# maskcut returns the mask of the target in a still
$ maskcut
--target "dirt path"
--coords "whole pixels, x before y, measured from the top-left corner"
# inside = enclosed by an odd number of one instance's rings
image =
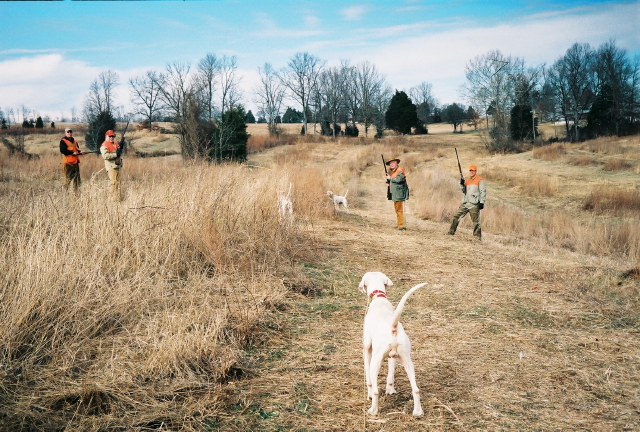
[[[309,264],[307,270],[326,283],[320,296],[294,299],[291,309],[282,313],[284,336],[279,342],[251,354],[255,375],[230,385],[229,400],[234,401],[237,415],[220,420],[220,430],[300,431],[525,430],[634,430],[640,419],[637,388],[640,381],[638,330],[617,329],[609,316],[598,312],[576,294],[578,280],[595,280],[605,276],[608,270],[568,251],[517,245],[486,232],[481,243],[472,240],[468,223],[453,237],[444,235],[447,225],[418,220],[411,214],[412,201],[407,202],[408,230],[397,232],[392,204],[385,200],[379,165],[364,170],[360,180],[361,194],[351,200],[352,214],[340,213],[335,220],[325,221],[315,227],[317,238],[332,258],[321,267]],[[361,334],[367,299],[356,290],[360,278],[365,271],[383,271],[396,283],[388,293],[393,304],[414,284],[428,281],[428,285],[414,294],[403,312],[403,324],[411,339],[418,384],[421,388],[425,417],[413,418],[410,385],[402,367],[396,368],[397,395],[381,396],[379,417],[368,416],[362,361]],[[382,370],[378,382],[383,383],[386,367]]]

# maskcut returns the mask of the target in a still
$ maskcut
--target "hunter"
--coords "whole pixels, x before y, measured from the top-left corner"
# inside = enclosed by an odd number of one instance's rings
[[[74,138],[72,129],[68,127],[65,130],[65,136],[60,141],[59,149],[63,157],[64,184],[65,188],[68,188],[69,184],[73,184],[73,188],[77,192],[81,183],[80,168],[80,156],[87,153],[83,151],[80,151],[78,142]]]
[[[462,203],[454,216],[449,230],[446,234],[454,235],[457,229],[460,219],[469,213],[474,224],[473,235],[479,240],[481,240],[480,212],[484,207],[486,199],[486,186],[483,178],[477,175],[477,166],[473,164],[469,166],[469,176],[466,180],[461,178],[460,183],[461,190],[464,195]]]
[[[112,199],[119,202],[122,198],[121,191],[121,169],[123,165],[121,155],[124,138],[122,142],[119,143],[115,141],[116,135],[113,130],[108,130],[105,135],[105,140],[100,147],[100,151],[105,163],[105,168],[108,174],[110,182],[110,191]]]
[[[388,161],[386,163],[390,168],[390,172],[386,174],[386,178],[390,185],[391,199],[393,202],[397,218],[397,229],[402,230],[406,230],[404,212],[404,201],[409,200],[409,190],[406,179],[406,173],[404,169],[399,166],[400,160],[396,158]]]

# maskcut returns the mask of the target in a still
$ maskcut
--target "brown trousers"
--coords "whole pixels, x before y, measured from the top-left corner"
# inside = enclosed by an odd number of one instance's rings
[[[404,228],[405,226],[404,213],[404,201],[394,201],[394,208],[396,213],[397,219],[397,227],[400,228]]]
[[[81,183],[80,168],[80,164],[69,164],[65,163],[63,166],[65,178],[64,179],[64,186],[68,188],[69,184],[72,184],[74,189],[77,191]]]
[[[456,231],[459,223],[459,220],[463,217],[468,213],[470,214],[472,221],[474,225],[473,231],[473,235],[481,239],[480,212],[480,210],[477,205],[469,209],[463,204],[462,204],[454,216],[450,227],[449,234],[453,235]]]

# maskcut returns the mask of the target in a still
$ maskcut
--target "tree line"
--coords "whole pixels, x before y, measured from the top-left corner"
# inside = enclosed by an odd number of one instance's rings
[[[640,59],[632,58],[611,40],[597,48],[577,42],[551,65],[526,66],[524,59],[505,55],[496,49],[470,60],[465,67],[466,81],[460,89],[460,95],[470,106],[458,102],[442,106],[433,95],[432,85],[426,81],[406,91],[395,91],[374,64],[366,61],[355,64],[343,60],[337,66],[328,66],[326,61],[306,52],[293,54],[284,68],[276,69],[269,62],[258,68],[259,83],[251,90],[250,96],[257,107],[257,121],[253,113],[244,110],[236,57],[208,54],[193,67],[188,63],[169,62],[163,71],[150,70],[128,81],[133,114],[147,124],[161,120],[174,121],[179,136],[183,156],[191,158],[204,157],[217,160],[246,158],[246,122],[267,123],[270,135],[278,135],[280,122],[300,122],[302,134],[309,133],[309,123],[313,124],[313,132],[335,137],[339,135],[358,136],[362,126],[364,135],[382,136],[384,129],[393,129],[402,133],[426,133],[428,124],[444,121],[452,124],[456,133],[466,122],[476,128],[483,123],[489,132],[487,144],[494,152],[515,150],[523,141],[536,139],[538,121],[563,121],[569,141],[575,141],[602,135],[623,135],[637,132],[640,115]],[[118,74],[106,70],[93,81],[85,98],[82,115],[89,124],[88,146],[99,145],[103,132],[115,126],[115,119],[124,116],[122,106],[114,106],[113,91],[119,83]],[[0,110],[0,124],[5,119]]]
[[[594,49],[588,44],[575,43],[550,66],[544,65],[526,68],[524,59],[505,55],[495,50],[479,56],[467,63],[465,70],[467,80],[461,89],[461,94],[477,108],[484,112],[491,139],[488,144],[495,151],[507,151],[515,149],[522,140],[536,138],[538,120],[563,122],[568,140],[575,141],[607,135],[624,135],[638,133],[640,125],[640,57],[630,57],[625,50],[616,46],[615,41],[611,40]]]

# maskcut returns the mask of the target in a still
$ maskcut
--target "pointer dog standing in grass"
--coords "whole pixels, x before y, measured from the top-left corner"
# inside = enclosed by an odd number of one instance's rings
[[[327,194],[332,201],[334,205],[336,212],[341,204],[342,205],[346,211],[348,213],[349,213],[349,209],[347,203],[347,199],[346,199],[348,192],[348,188],[343,196],[335,195],[331,190],[327,191]]]
[[[384,357],[388,355],[388,373],[386,387],[386,394],[396,393],[394,386],[394,377],[396,358],[398,358],[406,371],[411,385],[414,402],[413,415],[418,416],[423,415],[420,399],[420,393],[416,383],[414,366],[410,356],[411,346],[410,341],[399,321],[400,316],[407,300],[412,293],[427,283],[418,284],[405,293],[395,309],[386,297],[386,288],[393,285],[392,281],[384,274],[380,272],[366,272],[359,285],[359,290],[368,295],[371,300],[365,317],[364,326],[363,343],[364,347],[363,352],[368,398],[372,400],[372,404],[368,412],[373,415],[377,415],[379,394],[377,379]]]

